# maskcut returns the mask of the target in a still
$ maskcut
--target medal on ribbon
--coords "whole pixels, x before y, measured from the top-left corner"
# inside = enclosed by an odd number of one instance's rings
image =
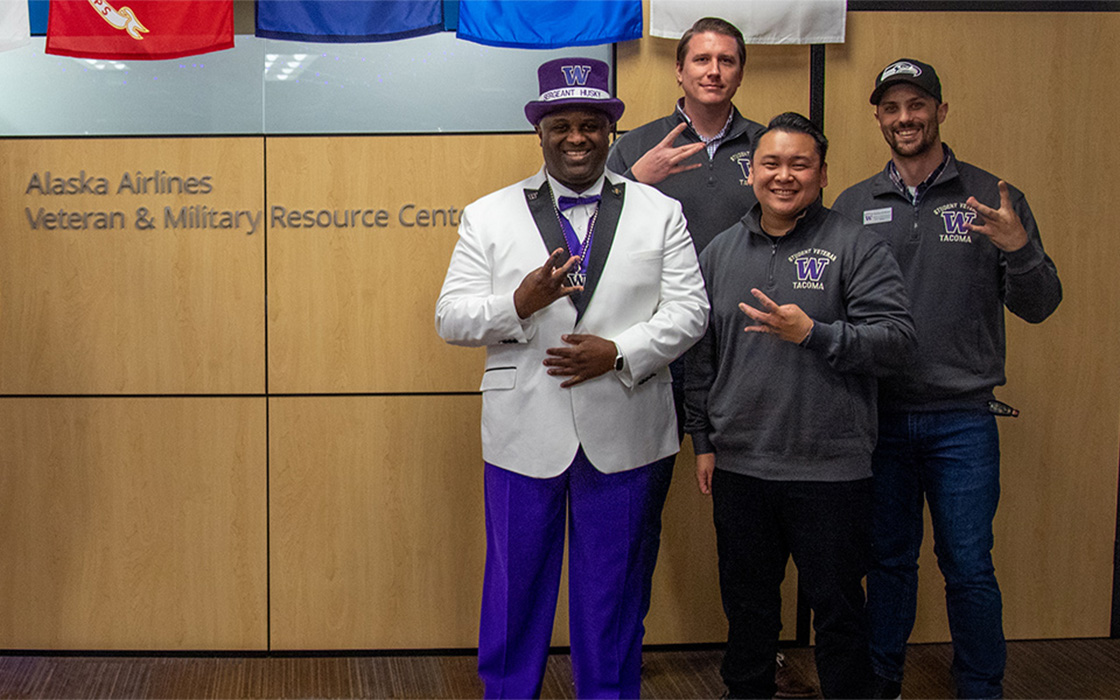
[[[568,273],[566,277],[567,286],[585,287],[589,260],[589,252],[593,239],[595,225],[599,210],[600,196],[594,195],[589,197],[579,197],[575,198],[563,196],[558,197],[556,212],[570,255],[580,255],[580,262],[577,270]],[[592,215],[588,225],[588,231],[585,240],[581,243],[571,223],[562,212],[577,206],[593,203],[597,206]]]

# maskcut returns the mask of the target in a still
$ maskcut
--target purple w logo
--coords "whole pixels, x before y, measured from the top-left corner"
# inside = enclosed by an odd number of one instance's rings
[[[576,65],[574,66],[562,66],[561,69],[564,73],[566,84],[570,87],[574,85],[585,86],[587,78],[591,70],[591,66],[585,65]]]
[[[823,273],[830,261],[826,258],[817,258],[803,257],[795,260],[796,269],[798,280],[802,282],[810,282],[819,283]]]
[[[964,227],[973,221],[976,215],[973,211],[947,211],[942,213],[945,224],[946,233],[951,234],[966,234],[970,232]]]

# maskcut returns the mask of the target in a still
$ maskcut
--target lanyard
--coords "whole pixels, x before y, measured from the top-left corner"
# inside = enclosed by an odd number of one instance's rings
[[[560,195],[557,199],[557,218],[563,232],[570,255],[576,255],[580,257],[578,271],[568,273],[568,286],[584,286],[588,267],[589,251],[592,245],[596,222],[599,211],[600,195],[574,198]],[[571,223],[562,212],[577,206],[592,203],[596,204],[595,210],[589,222],[586,239],[581,243]]]

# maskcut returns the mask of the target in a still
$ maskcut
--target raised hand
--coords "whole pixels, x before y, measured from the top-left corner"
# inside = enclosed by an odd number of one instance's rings
[[[980,203],[975,197],[970,197],[965,203],[975,210],[984,223],[971,222],[965,225],[968,230],[987,236],[995,246],[1006,252],[1012,252],[1025,246],[1028,241],[1028,235],[1018,216],[1011,205],[1009,190],[1005,181],[999,180],[998,185],[1000,196],[1000,209],[993,209]]]
[[[761,310],[744,303],[739,304],[740,310],[756,323],[743,328],[747,332],[759,332],[772,334],[787,342],[800,343],[807,338],[813,326],[813,320],[796,304],[778,305],[757,288],[752,288],[751,292],[759,302]]]
[[[653,185],[659,183],[670,175],[702,167],[702,162],[692,163],[682,165],[681,163],[696,154],[705,147],[703,141],[678,147],[671,146],[677,137],[687,128],[688,124],[683,122],[670,132],[657,144],[636,161],[631,168],[631,172],[635,179],[643,183]]]
[[[563,248],[557,248],[551,254],[544,264],[530,272],[522,281],[514,294],[515,309],[519,317],[524,319],[559,299],[581,290],[582,286],[566,286],[568,272],[581,261],[578,256],[572,256],[561,266],[560,261],[566,252]]]

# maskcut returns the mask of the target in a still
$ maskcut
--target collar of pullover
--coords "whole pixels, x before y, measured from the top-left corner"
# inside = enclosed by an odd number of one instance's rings
[[[893,194],[910,200],[909,194],[899,190],[895,180],[892,176],[892,171],[894,170],[893,161],[889,161],[883,170],[877,175],[872,183],[872,196],[878,197],[887,194]],[[934,187],[956,179],[959,175],[955,156],[950,148],[943,144],[945,151],[945,159],[939,169],[936,178],[923,184],[921,196]]]
[[[796,237],[804,230],[814,225],[818,218],[822,216],[825,211],[820,197],[819,197],[805,209],[798,218],[793,228],[782,236],[774,236],[768,233],[762,228],[761,221],[762,210],[760,204],[756,202],[744,217],[743,221],[749,231],[753,234],[759,235],[774,241]]]
[[[720,143],[737,138],[747,131],[749,123],[739,112],[736,107],[732,104],[728,122],[719,136]],[[683,122],[689,125],[685,133],[702,141],[699,135],[692,126],[691,119],[683,112],[683,98],[680,98],[673,113],[679,123]]]

